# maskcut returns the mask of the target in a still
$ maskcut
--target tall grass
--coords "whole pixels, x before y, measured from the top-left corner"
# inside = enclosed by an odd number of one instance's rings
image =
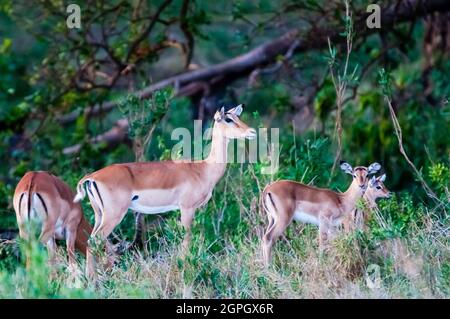
[[[149,233],[148,247],[150,252],[148,257],[130,251],[119,257],[111,269],[100,271],[98,286],[94,286],[83,277],[84,259],[80,257],[79,273],[69,274],[64,248],[59,248],[58,266],[48,268],[46,250],[37,241],[20,245],[22,254],[31,254],[31,268],[27,272],[20,262],[14,267],[2,266],[0,273],[0,298],[425,298],[448,298],[450,294],[450,245],[448,207],[438,206],[431,208],[422,203],[414,203],[408,194],[400,194],[380,202],[380,209],[370,222],[368,231],[337,236],[327,253],[319,253],[316,226],[293,223],[287,230],[285,239],[280,239],[275,246],[272,264],[268,269],[263,267],[260,238],[266,223],[266,216],[259,211],[258,198],[261,188],[271,179],[290,177],[320,185],[328,180],[315,160],[323,155],[326,142],[315,139],[296,146],[301,152],[292,152],[283,160],[284,164],[294,160],[297,165],[288,165],[275,176],[261,175],[259,165],[232,164],[214,192],[212,200],[196,214],[191,245],[187,256],[182,256],[181,245],[183,231],[178,221],[179,213],[170,214],[159,227]]]

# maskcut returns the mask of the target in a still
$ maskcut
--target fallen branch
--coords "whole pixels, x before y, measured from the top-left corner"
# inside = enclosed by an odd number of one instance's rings
[[[312,30],[305,35],[305,40],[298,39],[299,33],[298,29],[293,29],[276,39],[259,46],[249,52],[226,61],[209,67],[180,74],[161,81],[136,92],[140,98],[147,98],[155,91],[170,86],[175,86],[177,96],[191,96],[200,92],[203,87],[194,84],[196,82],[210,82],[220,77],[223,82],[225,77],[231,81],[239,77],[247,76],[255,69],[261,66],[275,61],[278,55],[286,53],[295,41],[300,41],[295,49],[295,53],[326,47],[328,38],[334,42],[341,42],[346,39],[341,37],[335,28]],[[397,2],[382,10],[382,30],[392,27],[395,23],[410,20],[436,12],[445,12],[450,11],[450,1],[444,0],[413,0]],[[108,102],[85,108],[84,112],[92,116],[98,115],[113,109],[117,106],[117,101]],[[361,12],[356,15],[360,17],[355,24],[355,28],[361,36],[380,31],[380,29],[368,29],[365,24],[368,13]],[[59,118],[58,122],[63,125],[74,122],[81,113],[75,111]],[[193,84],[197,89],[184,91],[185,86]]]
[[[136,95],[141,98],[147,98],[151,96],[153,92],[169,86],[174,86],[176,90],[176,96],[190,96],[200,91],[201,87],[195,89],[183,90],[183,87],[194,82],[209,81],[218,77],[231,76],[237,74],[248,73],[256,67],[272,61],[277,55],[285,52],[297,38],[298,34],[298,30],[291,30],[279,38],[256,48],[247,53],[222,63],[210,67],[192,71],[177,75],[156,83],[136,92]],[[91,116],[100,114],[111,110],[117,106],[117,101],[111,101],[106,103],[86,108],[85,112]],[[79,114],[77,111],[58,118],[59,124],[66,124],[75,121]]]
[[[135,93],[139,97],[143,99],[150,97],[156,91],[172,85],[175,89],[175,96],[185,96],[192,97],[199,94],[209,93],[215,88],[222,88],[235,80],[249,75],[255,70],[276,60],[280,53],[290,57],[292,54],[325,47],[329,39],[335,43],[343,42],[346,38],[339,35],[338,30],[332,29],[313,30],[306,34],[303,40],[299,39],[299,31],[295,29],[287,32],[279,38],[263,44],[244,54],[224,62],[209,67],[191,71],[171,77],[149,86]],[[415,0],[396,3],[382,10],[382,31],[396,23],[410,20],[436,12],[445,12],[450,11],[450,1],[444,0],[431,0],[427,1]],[[111,146],[118,142],[126,140],[122,131],[117,131],[114,127],[107,132],[91,139],[90,143],[98,143],[105,142]],[[114,109],[117,105],[117,101],[111,101],[86,108],[83,112],[91,116],[99,115]],[[355,29],[359,31],[359,36],[365,36],[371,33],[379,31],[379,29],[368,29],[365,25],[367,16],[365,12],[354,16],[361,16],[355,23]],[[80,113],[76,111],[63,116],[58,119],[59,123],[63,125],[71,123],[77,119]],[[64,149],[65,154],[77,153],[82,146],[78,144]],[[274,69],[278,67],[279,62],[274,65]],[[122,124],[128,125],[125,119]]]
[[[120,144],[127,140],[128,136],[128,129],[129,125],[127,119],[119,119],[114,125],[111,129],[104,133],[90,139],[88,143],[93,144],[106,143],[107,147],[112,147]],[[63,154],[67,155],[77,153],[81,150],[82,144],[77,144],[63,149]]]

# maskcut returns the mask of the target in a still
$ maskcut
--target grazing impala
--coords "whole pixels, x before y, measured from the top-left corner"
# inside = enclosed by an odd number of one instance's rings
[[[50,262],[53,263],[56,250],[55,239],[65,239],[67,247],[69,262],[70,267],[75,267],[75,248],[83,254],[86,253],[87,242],[92,229],[84,217],[80,204],[72,202],[74,194],[68,185],[57,177],[45,171],[27,172],[19,182],[14,193],[13,203],[19,228],[19,236],[25,239],[29,238],[27,231],[27,222],[33,220],[42,224],[40,237],[40,241],[46,245],[49,252]],[[29,265],[29,256],[27,256],[27,268]]]
[[[256,131],[248,126],[239,119],[243,107],[240,105],[226,112],[223,108],[215,113],[210,154],[205,160],[195,161],[172,161],[114,164],[86,176],[81,179],[78,185],[75,201],[83,199],[86,194],[85,185],[87,189],[88,196],[95,213],[95,225],[91,238],[97,236],[104,240],[122,220],[128,209],[147,214],[157,214],[179,209],[181,213],[181,222],[186,231],[182,246],[186,247],[190,239],[191,225],[196,209],[207,203],[211,196],[214,188],[225,172],[226,166],[227,146],[230,139],[246,138],[251,139],[256,138]],[[88,247],[87,266],[87,275],[92,278],[95,274],[95,259]]]
[[[365,229],[365,228],[370,217],[371,212],[377,208],[376,200],[379,198],[389,198],[391,195],[391,193],[384,184],[386,177],[386,175],[384,174],[378,177],[372,176],[372,177],[368,184],[368,187],[363,197],[364,201],[366,205],[367,209],[364,210],[356,209],[354,211],[352,223],[356,224],[359,229]]]
[[[261,200],[262,206],[268,215],[269,224],[263,238],[263,255],[265,264],[268,265],[270,261],[272,248],[275,242],[283,233],[289,224],[294,220],[306,223],[311,223],[319,226],[319,244],[322,249],[330,232],[343,221],[346,216],[352,213],[355,208],[357,200],[362,197],[367,187],[368,180],[367,176],[376,172],[382,167],[377,163],[371,164],[368,168],[360,166],[353,168],[347,162],[341,162],[341,169],[345,172],[353,176],[353,180],[346,192],[342,193],[335,192],[329,189],[322,189],[302,184],[294,181],[284,180],[278,181],[266,186],[263,192]]]

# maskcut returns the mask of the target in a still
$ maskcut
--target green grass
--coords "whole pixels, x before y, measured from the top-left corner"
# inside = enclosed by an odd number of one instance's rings
[[[45,249],[34,242],[22,245],[22,252],[30,252],[32,263],[31,271],[25,271],[21,262],[0,272],[0,298],[7,298],[355,298],[448,298],[450,290],[449,219],[438,209],[420,209],[420,215],[407,223],[402,232],[395,231],[405,221],[391,218],[392,213],[401,216],[417,208],[410,200],[395,197],[382,203],[378,218],[372,220],[369,231],[337,236],[327,254],[320,254],[318,249],[317,230],[314,226],[293,223],[286,232],[287,240],[280,239],[275,246],[272,264],[267,270],[262,265],[260,245],[260,236],[264,228],[265,221],[254,202],[255,192],[241,194],[238,186],[249,181],[245,175],[242,180],[232,180],[229,176],[221,186],[229,183],[234,192],[225,196],[218,190],[207,207],[197,213],[191,247],[187,256],[183,258],[180,245],[183,231],[178,222],[178,213],[169,216],[159,229],[149,233],[150,257],[144,258],[141,254],[129,253],[118,257],[115,266],[108,270],[100,270],[98,287],[87,281],[82,274],[84,270],[84,258],[79,258],[78,288],[73,287],[74,275],[68,273],[64,248],[59,249],[59,265],[51,269],[47,266]],[[368,275],[375,270],[379,275]],[[223,204],[227,208],[222,213]]]
[[[431,169],[434,186],[445,201],[441,203],[426,202],[406,191],[397,193],[393,197],[379,201],[379,210],[370,221],[368,231],[338,236],[325,254],[319,253],[317,227],[296,223],[289,226],[285,234],[287,239],[280,239],[275,246],[272,263],[268,269],[263,268],[260,239],[266,227],[266,215],[259,210],[258,198],[262,189],[271,180],[285,178],[300,180],[307,183],[313,179],[315,185],[324,186],[328,177],[328,170],[324,170],[328,144],[323,140],[309,140],[292,146],[280,159],[281,170],[274,176],[261,174],[262,165],[230,164],[224,176],[213,192],[213,196],[207,206],[197,211],[194,222],[192,239],[188,255],[182,256],[181,243],[184,232],[179,221],[179,212],[167,214],[162,224],[148,232],[149,257],[130,252],[118,257],[114,266],[108,270],[100,269],[98,286],[87,281],[84,275],[84,258],[80,255],[78,272],[69,273],[63,244],[58,251],[58,265],[49,269],[45,249],[34,241],[20,243],[21,255],[30,254],[32,267],[26,272],[22,261],[13,256],[15,243],[0,244],[0,298],[262,298],[448,298],[450,294],[450,219],[448,213],[449,205],[446,199],[448,180],[440,177],[448,168]],[[130,239],[133,234],[133,214],[129,214],[115,231],[119,237]],[[332,184],[333,189],[344,189],[350,178],[339,172]],[[84,202],[86,216],[92,217],[91,208]]]

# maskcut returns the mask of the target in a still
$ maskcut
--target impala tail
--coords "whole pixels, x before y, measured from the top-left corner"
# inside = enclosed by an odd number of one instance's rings
[[[274,202],[273,197],[271,193],[265,190],[264,190],[260,199],[261,205],[261,206],[266,213],[269,219],[271,218],[275,218],[276,207]]]
[[[86,195],[86,191],[84,187],[84,184],[87,180],[88,176],[86,176],[82,178],[77,185],[77,193],[73,201],[75,203],[77,203],[84,199],[84,198]]]
[[[267,215],[268,221],[268,225],[266,231],[264,235],[265,241],[271,233],[275,225],[277,219],[276,212],[276,208],[275,204],[273,200],[272,194],[265,189],[262,194],[261,198],[260,199],[261,206],[266,213]]]

